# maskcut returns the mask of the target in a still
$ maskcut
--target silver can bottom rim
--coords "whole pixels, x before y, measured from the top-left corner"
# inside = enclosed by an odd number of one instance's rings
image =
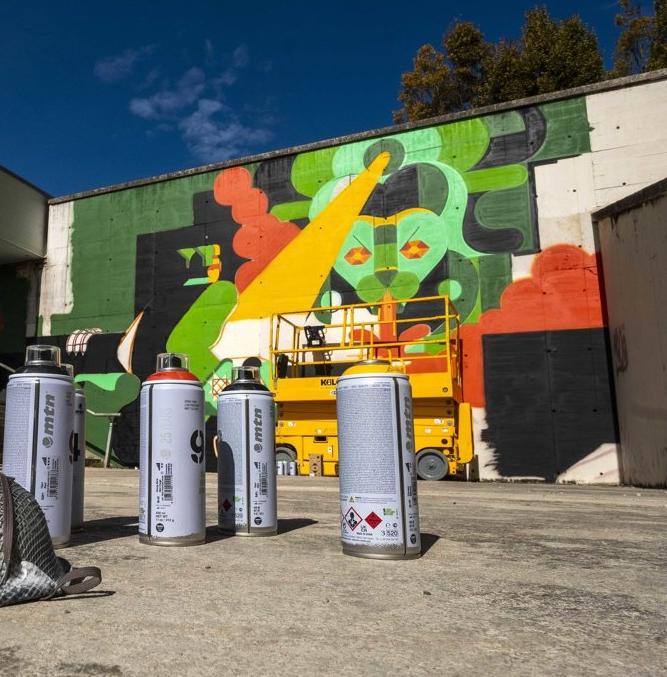
[[[206,540],[205,536],[200,535],[179,537],[165,538],[150,536],[140,534],[139,539],[140,543],[150,545],[169,547],[179,547],[192,546],[204,544]]]
[[[342,550],[343,554],[350,556],[369,559],[388,560],[407,560],[420,558],[422,555],[422,551],[411,553],[378,553],[362,552],[343,547]]]
[[[239,531],[218,527],[218,529],[221,533],[226,534],[231,536],[252,537],[264,537],[273,536],[277,535],[277,530],[265,531],[250,531],[252,532],[244,531]]]
[[[57,540],[52,539],[52,543],[54,550],[64,549],[65,548],[69,547],[71,543],[70,539],[69,539],[65,541],[58,542]]]

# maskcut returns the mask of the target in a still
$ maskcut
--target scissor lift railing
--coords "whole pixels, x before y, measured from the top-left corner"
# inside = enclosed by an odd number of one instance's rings
[[[345,366],[361,360],[382,358],[401,364],[408,374],[412,369],[439,372],[449,372],[453,382],[460,387],[461,379],[460,359],[459,314],[447,295],[404,300],[392,300],[374,304],[370,303],[320,307],[272,316],[270,337],[272,380],[274,384],[281,378],[302,378],[308,376],[321,376],[332,372],[336,365]],[[431,330],[424,338],[401,338],[401,333],[413,325],[427,323]],[[325,341],[318,343],[307,339],[307,329],[320,327]],[[330,313],[332,320],[324,323],[317,321],[315,314]],[[405,313],[409,305],[412,312]]]

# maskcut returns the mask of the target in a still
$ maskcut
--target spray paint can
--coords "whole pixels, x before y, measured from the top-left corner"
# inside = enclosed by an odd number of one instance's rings
[[[188,369],[188,355],[177,353],[158,354],[156,371],[143,382],[140,398],[140,469],[139,536],[140,542],[154,545],[179,546],[199,544],[205,542],[205,480],[204,393],[200,382]]]
[[[223,531],[246,536],[269,536],[277,534],[277,511],[275,437],[275,408],[272,394],[260,381],[258,368],[254,367],[234,367],[232,383],[223,390],[218,399],[218,434],[220,442],[218,461],[218,502],[219,528]]]
[[[277,461],[276,464],[276,474],[279,475],[285,475],[285,461]]]
[[[350,368],[338,379],[336,390],[339,454],[341,533],[343,553],[360,557],[382,559],[409,559],[419,557],[421,552],[414,445],[414,428],[411,389],[408,377],[394,369],[390,363],[380,360],[368,360]]]
[[[296,461],[292,461],[288,462],[288,469],[287,474],[291,476],[295,476],[298,474]]]
[[[72,507],[71,527],[73,532],[83,530],[84,516],[85,461],[86,449],[86,398],[81,386],[75,385],[74,398],[73,430],[70,444],[73,460]]]
[[[60,348],[44,345],[34,345],[27,348],[25,365],[9,377],[6,398],[3,471],[33,495],[44,513],[53,545],[56,549],[69,545],[71,530],[72,486],[72,456],[70,450],[70,440],[72,431],[74,391],[72,380],[65,367],[60,364]]]

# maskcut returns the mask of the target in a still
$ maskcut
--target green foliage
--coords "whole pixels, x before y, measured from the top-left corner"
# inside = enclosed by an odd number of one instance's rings
[[[552,20],[546,8],[538,7],[527,11],[520,41],[502,40],[496,44],[487,42],[478,27],[469,22],[458,22],[444,35],[442,52],[429,44],[421,47],[414,58],[413,70],[402,74],[399,98],[404,107],[393,116],[395,121],[417,120],[482,105],[492,104],[595,82],[604,78],[603,62],[595,34],[576,14],[562,21]]]
[[[647,65],[647,70],[653,70],[667,67],[667,0],[655,0],[654,33]]]
[[[655,22],[653,17],[643,15],[640,2],[632,0],[619,0],[620,13],[615,18],[616,25],[622,29],[617,41],[615,52],[614,67],[610,73],[611,77],[619,77],[639,73],[645,70],[649,59],[655,30]]]

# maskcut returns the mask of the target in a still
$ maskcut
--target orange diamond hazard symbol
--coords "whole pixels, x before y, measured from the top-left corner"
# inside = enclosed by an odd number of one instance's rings
[[[358,527],[362,520],[361,516],[356,511],[354,508],[350,508],[345,516],[345,522],[352,532]]]
[[[374,529],[380,524],[381,524],[382,520],[375,512],[371,512],[364,520]]]

